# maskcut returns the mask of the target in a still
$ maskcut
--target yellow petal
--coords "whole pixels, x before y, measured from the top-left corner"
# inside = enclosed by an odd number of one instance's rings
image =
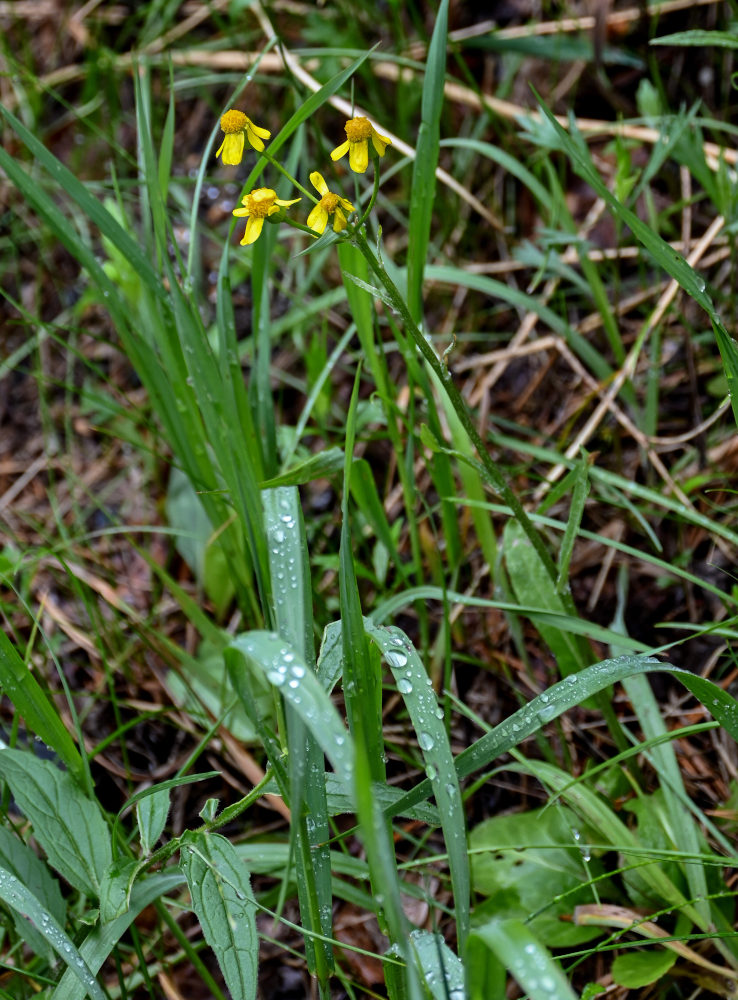
[[[216,152],[215,156],[218,157],[221,153],[225,144],[225,137],[221,145]]]
[[[250,217],[247,223],[244,235],[241,241],[241,245],[248,245],[254,243],[258,238],[261,233],[264,222],[264,219],[260,217]]]
[[[265,128],[260,127],[251,122],[250,127],[258,136],[264,139],[271,139],[271,131]]]
[[[253,128],[247,126],[247,136],[250,144],[256,151],[263,151],[265,147],[262,140]]]
[[[346,154],[349,150],[349,144],[348,140],[333,150],[330,155],[332,160],[336,161]]]
[[[311,182],[321,196],[323,196],[328,193],[328,187],[322,175],[318,171],[314,171],[309,176]]]
[[[350,167],[354,172],[363,173],[366,171],[368,164],[368,142],[366,140],[350,144],[349,159]]]
[[[333,229],[337,234],[347,227],[347,220],[340,208],[336,208],[334,215]]]
[[[246,217],[250,215],[250,210],[245,207],[241,207],[243,208],[238,208],[232,211],[232,215],[239,217]]]
[[[298,198],[290,200],[284,200],[276,198],[274,203],[278,206],[287,207],[291,205],[296,203],[302,199]]]
[[[234,134],[226,134],[222,147],[222,163],[229,165],[236,165],[240,164],[242,158],[244,146],[244,136],[242,132]]]
[[[383,157],[387,145],[391,144],[391,140],[388,138],[381,135],[377,132],[373,130],[372,133],[372,139],[373,145],[379,156]]]
[[[328,220],[328,214],[320,204],[316,204],[311,211],[307,219],[307,226],[320,234],[324,233]]]
[[[343,198],[339,198],[340,203],[343,208],[346,212],[354,212],[355,210],[354,206],[347,200]]]

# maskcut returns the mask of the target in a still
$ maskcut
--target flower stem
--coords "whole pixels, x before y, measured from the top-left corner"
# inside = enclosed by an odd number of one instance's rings
[[[265,150],[260,154],[266,159],[296,187],[313,202],[317,204],[318,199],[284,168],[280,163]]]
[[[412,317],[403,297],[370,247],[362,231],[355,231],[354,236],[355,244],[366,259],[369,266],[384,288],[393,307],[401,317],[409,334],[437,377],[478,454],[487,480],[503,502],[509,507],[536,551],[552,581],[556,582],[556,567],[540,536],[513,490],[506,481],[500,469],[490,456],[484,443],[476,428],[464,399],[452,380],[446,366],[441,362]]]

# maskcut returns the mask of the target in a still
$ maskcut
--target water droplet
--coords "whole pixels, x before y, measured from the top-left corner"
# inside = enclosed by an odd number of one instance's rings
[[[425,751],[429,751],[433,749],[434,745],[434,739],[429,733],[422,731],[418,735],[418,743],[421,749]]]
[[[284,683],[286,678],[285,678],[284,674],[273,670],[268,672],[267,676],[270,682],[276,686],[282,686]]]
[[[403,694],[408,694],[412,693],[413,689],[412,683],[405,678],[401,678],[397,683],[397,687],[399,692]]]
[[[407,663],[407,656],[402,652],[394,650],[387,650],[384,655],[387,663],[394,668],[403,668]]]
[[[544,723],[550,721],[554,716],[556,712],[556,709],[554,705],[549,705],[538,710],[537,715],[539,720]]]

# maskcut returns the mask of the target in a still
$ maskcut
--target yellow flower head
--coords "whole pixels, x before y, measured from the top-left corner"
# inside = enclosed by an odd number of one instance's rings
[[[270,131],[255,125],[243,112],[232,109],[224,113],[220,122],[221,129],[224,134],[224,140],[216,153],[216,157],[222,153],[222,163],[230,165],[237,165],[241,162],[246,137],[252,147],[258,151],[262,151],[264,147],[263,139],[268,139],[272,136]]]
[[[324,179],[319,172],[315,171],[310,174],[310,181],[322,197],[309,214],[307,221],[307,226],[319,234],[324,232],[329,219],[329,215],[334,214],[333,230],[337,233],[346,228],[347,224],[345,213],[355,211],[354,206],[347,200],[334,193],[330,192]]]
[[[359,173],[365,172],[368,164],[368,142],[371,138],[374,149],[381,158],[384,154],[386,146],[391,144],[391,140],[378,133],[366,117],[355,117],[346,122],[345,129],[347,140],[331,152],[331,158],[336,161],[349,152],[349,163],[352,170]]]
[[[235,209],[232,214],[239,217],[248,217],[244,236],[240,242],[242,246],[254,243],[261,233],[265,218],[279,212],[280,208],[290,206],[301,199],[284,200],[278,199],[274,190],[267,188],[260,188],[253,190],[242,198],[242,203],[244,207]]]

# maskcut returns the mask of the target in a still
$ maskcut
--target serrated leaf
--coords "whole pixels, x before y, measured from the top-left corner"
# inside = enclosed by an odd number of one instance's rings
[[[233,1000],[255,1000],[257,984],[258,938],[255,919],[256,907],[247,870],[232,844],[221,835],[186,832],[181,841],[182,868],[190,890],[193,908],[202,928],[205,939],[214,952]]]
[[[17,805],[32,824],[35,838],[45,851],[49,862],[71,885],[90,897],[98,898],[103,876],[112,859],[110,832],[97,802],[86,797],[68,774],[49,761],[41,761],[28,752],[5,748],[0,751],[0,776],[8,782]]]

